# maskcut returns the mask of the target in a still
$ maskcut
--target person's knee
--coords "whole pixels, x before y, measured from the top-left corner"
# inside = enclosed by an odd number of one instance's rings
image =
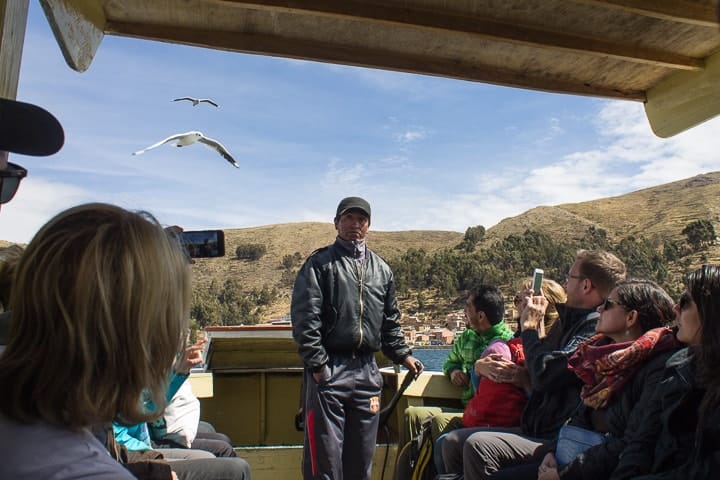
[[[443,459],[451,455],[455,452],[462,451],[463,444],[460,440],[458,436],[450,433],[442,437],[443,441],[438,443],[442,451]]]
[[[234,465],[234,470],[237,477],[232,477],[241,480],[250,480],[251,476],[251,471],[249,463],[245,460],[238,457],[232,458],[225,458],[224,460],[228,461],[232,461]]]
[[[224,479],[233,480],[250,480],[251,476],[251,471],[250,466],[247,461],[239,457],[229,458],[225,457],[223,458],[218,458],[214,459],[215,464],[214,469],[218,476]]]

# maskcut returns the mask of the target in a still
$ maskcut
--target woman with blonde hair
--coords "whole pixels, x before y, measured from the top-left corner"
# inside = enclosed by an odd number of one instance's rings
[[[567,295],[564,287],[554,280],[543,278],[541,289],[544,297],[548,300],[548,305],[545,312],[543,324],[540,325],[539,335],[542,337],[546,335],[559,316],[556,305],[566,303],[567,299]],[[530,289],[532,284],[532,278],[528,277],[521,282],[514,300],[514,304],[517,311],[518,320],[522,310],[523,297],[522,293]]]
[[[40,229],[27,247],[16,269],[9,303],[12,319],[8,345],[0,358],[0,469],[0,477],[18,479],[133,478],[88,431],[88,427],[118,418],[127,423],[152,421],[166,405],[165,393],[174,358],[183,345],[190,304],[190,271],[187,261],[175,240],[169,237],[151,214],[131,212],[109,204],[86,204],[61,212]],[[145,395],[158,408],[152,413],[144,409],[139,399]]]

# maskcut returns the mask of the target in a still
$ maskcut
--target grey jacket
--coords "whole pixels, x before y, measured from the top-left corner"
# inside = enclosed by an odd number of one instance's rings
[[[363,262],[358,262],[347,249],[337,242],[318,250],[308,258],[297,275],[292,295],[291,314],[294,337],[306,367],[316,369],[328,362],[328,354],[346,355],[371,353],[380,350],[395,363],[401,363],[411,352],[401,332],[394,280],[391,269],[383,259],[367,248]]]

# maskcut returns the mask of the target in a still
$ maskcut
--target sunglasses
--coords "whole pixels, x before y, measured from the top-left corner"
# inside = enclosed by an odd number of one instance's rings
[[[603,306],[603,310],[608,310],[612,308],[614,306],[619,306],[624,307],[624,305],[618,301],[607,298],[602,305]]]
[[[572,279],[583,280],[587,278],[586,276],[580,275],[575,275],[568,273],[567,272],[565,279],[565,283],[567,284],[571,278]]]
[[[21,180],[26,177],[27,173],[26,169],[16,164],[8,162],[6,169],[0,171],[0,204],[4,204],[12,200],[18,189]]]

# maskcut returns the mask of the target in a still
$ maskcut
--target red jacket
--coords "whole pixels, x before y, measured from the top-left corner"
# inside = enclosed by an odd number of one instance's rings
[[[462,422],[464,427],[511,427],[520,426],[522,412],[527,400],[527,396],[523,389],[508,383],[498,383],[487,378],[482,378],[479,383],[475,395],[471,398],[464,411]],[[511,361],[519,365],[524,365],[525,359],[521,337],[511,339],[507,343],[511,352]]]

